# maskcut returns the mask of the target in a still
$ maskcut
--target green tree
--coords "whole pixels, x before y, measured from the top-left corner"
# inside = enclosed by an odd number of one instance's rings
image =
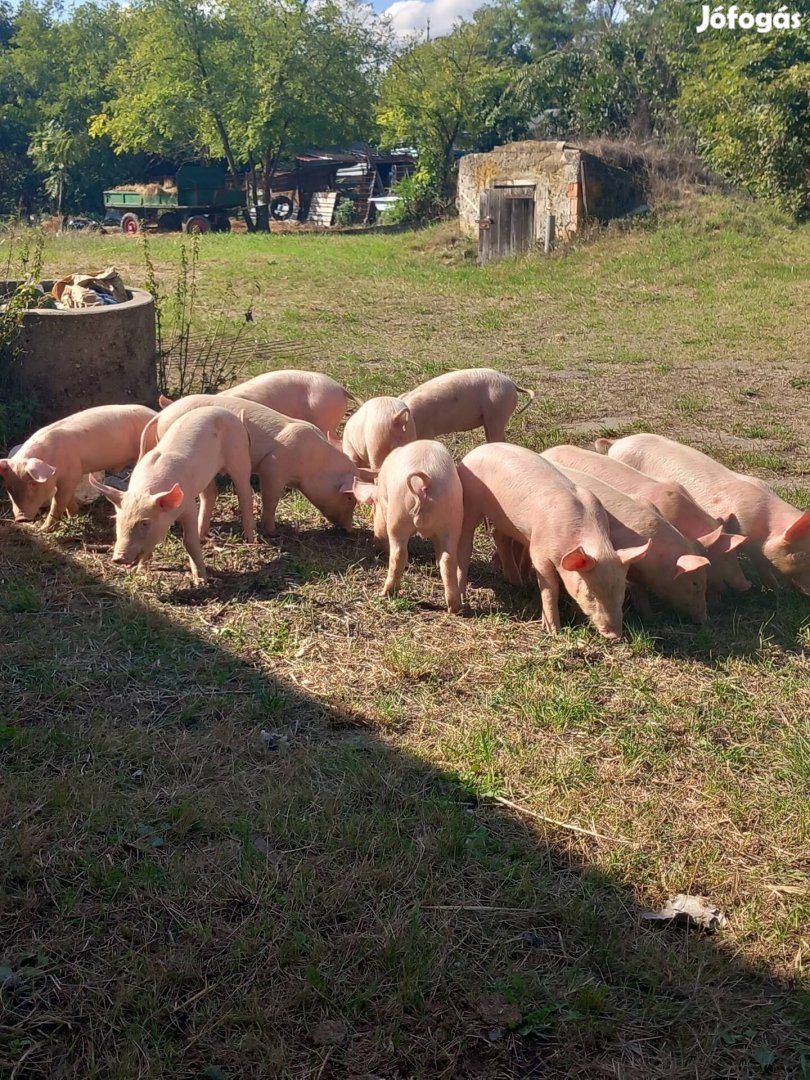
[[[545,131],[552,136],[610,135],[616,137],[631,135],[646,138],[666,135],[670,130],[676,83],[667,52],[645,21],[636,18],[611,27],[604,26],[561,49],[551,52],[537,62],[533,73],[538,112],[545,112]]]
[[[810,213],[810,25],[794,30],[748,35],[717,34],[705,41],[685,65],[676,110],[685,127],[694,134],[697,150],[717,171],[754,194],[768,198],[799,217]]]
[[[36,3],[25,0],[15,12],[0,18],[0,122],[4,136],[0,150],[0,169],[23,167],[24,175],[15,179],[15,200],[30,201],[41,184],[55,174],[46,160],[49,154],[69,163],[62,173],[61,186],[67,202],[100,209],[102,186],[116,179],[120,171],[133,164],[115,159],[108,140],[97,142],[87,139],[88,121],[106,98],[108,74],[125,47],[119,26],[124,15],[116,3],[84,3],[63,18],[51,3]],[[53,198],[58,198],[57,182],[52,180]],[[4,185],[0,181],[0,203]]]
[[[130,48],[114,70],[114,94],[91,124],[92,133],[109,137],[117,151],[138,150],[175,157],[225,157],[234,175],[246,166],[260,165],[266,192],[272,188],[272,174],[279,160],[314,145],[370,136],[377,72],[388,47],[384,26],[351,0],[310,4],[303,0],[226,0],[215,6],[195,0],[147,0],[130,11],[127,30]]]
[[[251,72],[249,106],[238,140],[243,158],[255,158],[261,165],[265,190],[269,192],[276,162],[313,146],[369,139],[373,133],[373,114],[380,68],[391,52],[387,28],[353,0],[326,0],[316,5],[303,0],[261,0],[258,7],[253,0],[225,0],[238,28],[238,39]]]
[[[418,175],[434,185],[439,198],[447,199],[452,189],[456,149],[488,148],[487,142],[501,141],[513,135],[525,112],[516,106],[514,87],[515,65],[508,61],[495,62],[488,58],[486,29],[481,23],[461,24],[451,35],[408,47],[391,65],[382,83],[377,118],[385,146],[412,145],[419,151]]]
[[[50,198],[54,201],[56,213],[61,220],[63,215],[64,197],[71,171],[84,156],[86,137],[85,133],[75,134],[55,120],[50,120],[45,126],[35,132],[28,152],[38,170],[45,174],[45,188]]]

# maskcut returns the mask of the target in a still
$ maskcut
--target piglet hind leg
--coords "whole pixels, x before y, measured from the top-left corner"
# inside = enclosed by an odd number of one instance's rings
[[[247,474],[231,475],[238,502],[243,532],[248,544],[256,543],[256,531],[253,501],[253,493],[250,481],[250,475],[249,470]]]
[[[203,541],[209,537],[210,525],[214,510],[217,496],[217,487],[215,478],[203,491],[200,496],[200,505],[198,523],[199,537]]]
[[[262,505],[259,528],[262,535],[273,535],[277,533],[277,527],[275,519],[276,510],[285,488],[284,477],[276,462],[269,457],[264,459],[258,468]]]
[[[256,533],[253,503],[253,494],[250,482],[251,472],[251,464],[248,440],[246,434],[243,443],[237,446],[229,448],[228,455],[225,463],[227,471],[231,478],[237,497],[244,536],[249,544],[256,543]]]
[[[207,575],[200,538],[196,508],[192,505],[185,513],[181,514],[178,520],[183,532],[183,542],[189,557],[192,579],[195,585],[204,585],[207,581]]]
[[[457,569],[459,590],[462,597],[466,594],[469,568],[472,555],[475,531],[482,518],[467,512],[465,507],[465,512],[460,536],[458,544],[457,559]]]
[[[462,598],[459,583],[459,571],[457,558],[458,544],[458,536],[452,536],[445,534],[435,538],[434,543],[437,562],[443,583],[446,603],[449,613],[458,614],[462,609]]]
[[[484,421],[485,438],[488,443],[506,442],[506,429],[505,422],[498,419],[489,418]]]
[[[402,537],[389,533],[389,562],[387,575],[383,590],[383,595],[390,596],[396,595],[399,589],[401,581],[408,564],[408,537]]]

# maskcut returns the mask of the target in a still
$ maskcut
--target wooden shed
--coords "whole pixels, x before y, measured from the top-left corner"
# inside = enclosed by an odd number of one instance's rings
[[[638,174],[609,163],[581,148],[565,142],[529,140],[505,144],[488,153],[466,155],[460,159],[457,200],[462,233],[479,238],[479,259],[483,262],[506,255],[523,253],[544,238],[549,217],[553,220],[554,239],[563,241],[575,235],[589,219],[602,222],[636,211],[644,202],[643,185]]]
[[[412,172],[415,166],[415,156],[407,153],[385,153],[366,147],[350,147],[346,149],[336,148],[314,149],[298,155],[293,163],[276,171],[273,177],[273,196],[287,195],[297,207],[299,220],[309,220],[313,197],[330,191],[353,198],[357,205],[358,220],[367,223],[373,216],[374,198],[388,196],[398,180]],[[319,214],[324,199],[315,199]],[[336,202],[329,199],[330,216]],[[331,223],[320,220],[320,224]]]

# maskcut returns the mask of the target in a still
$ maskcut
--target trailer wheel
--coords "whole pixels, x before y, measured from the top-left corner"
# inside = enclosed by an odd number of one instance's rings
[[[140,232],[141,224],[137,215],[133,213],[125,213],[121,218],[120,225],[121,229],[125,234],[134,236]]]
[[[211,223],[208,218],[202,215],[191,215],[183,224],[183,230],[187,233],[208,233],[211,229]]]
[[[294,205],[291,199],[285,195],[272,198],[270,205],[270,213],[274,220],[283,221],[290,219],[293,213]]]
[[[182,221],[180,215],[172,211],[167,211],[161,215],[158,219],[157,225],[158,231],[179,231],[182,226]]]

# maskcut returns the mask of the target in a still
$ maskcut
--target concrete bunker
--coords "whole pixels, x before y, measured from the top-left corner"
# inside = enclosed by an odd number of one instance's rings
[[[566,142],[528,140],[505,144],[487,153],[465,155],[460,159],[457,201],[462,234],[481,239],[487,229],[499,234],[484,237],[479,249],[485,258],[518,253],[543,240],[549,216],[554,218],[554,240],[564,241],[574,236],[588,221],[605,222],[638,209],[645,202],[644,187],[639,173],[608,162],[594,154]]]

